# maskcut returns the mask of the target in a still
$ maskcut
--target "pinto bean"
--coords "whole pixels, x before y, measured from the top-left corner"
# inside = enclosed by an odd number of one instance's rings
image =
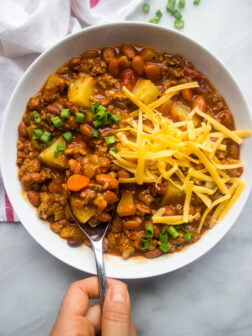
[[[218,114],[218,118],[222,124],[226,127],[231,130],[234,130],[234,122],[233,117],[231,113],[232,112],[225,110],[227,111],[223,111]]]
[[[108,69],[109,73],[113,76],[117,76],[119,73],[119,64],[117,59],[115,58],[113,58],[109,63]]]
[[[86,59],[90,58],[94,58],[98,57],[98,50],[94,49],[89,50],[86,51],[82,54],[82,58]]]
[[[239,145],[234,143],[234,144],[229,145],[227,149],[228,156],[233,159],[238,160],[240,156],[240,147]]]
[[[90,125],[86,124],[81,124],[80,127],[80,131],[81,135],[88,139],[94,138],[93,137],[93,131]]]
[[[65,128],[66,127],[71,130],[75,130],[78,126],[78,122],[77,124],[75,120],[74,121],[74,117],[73,115],[70,115],[70,117],[64,121]]]
[[[136,53],[136,50],[132,46],[127,44],[123,44],[121,48],[122,53],[130,60],[131,60],[135,57]]]
[[[76,56],[72,58],[69,62],[69,67],[75,70],[78,70],[80,66],[81,61],[81,57],[80,56]]]
[[[78,161],[73,159],[69,159],[71,160],[68,160],[68,164],[71,171],[74,172],[75,172],[76,169],[78,165]]]
[[[39,192],[31,190],[29,190],[28,192],[27,190],[27,195],[28,199],[33,206],[38,207],[40,204],[40,196]]]
[[[191,89],[184,89],[183,91],[182,89],[182,94],[184,99],[189,102],[192,102],[193,98],[193,94]]]
[[[96,181],[99,185],[100,184],[104,186],[107,185],[108,189],[114,189],[118,188],[118,184],[119,184],[118,180],[112,176],[107,174],[100,174],[96,176]]]
[[[104,61],[108,64],[109,64],[109,63],[112,59],[116,57],[116,53],[114,48],[110,47],[105,47],[102,51],[102,57]]]
[[[118,199],[117,195],[113,192],[109,190],[107,191],[103,194],[103,196],[104,198],[107,203],[112,203],[117,201]]]
[[[195,108],[197,106],[200,110],[204,112],[206,109],[206,102],[204,97],[202,96],[198,96],[194,99],[193,104],[193,106],[191,107]]]
[[[155,197],[157,195],[162,196],[166,193],[167,189],[167,187],[168,187],[166,182],[161,182],[163,183],[157,183],[159,184],[153,183],[151,183],[149,189],[151,194]]]
[[[23,120],[19,123],[18,127],[18,131],[19,135],[25,138],[25,136],[26,138],[28,134],[26,126]]]
[[[68,238],[67,241],[68,245],[72,247],[78,247],[82,245],[83,241],[83,239],[82,238],[72,237],[73,238]]]
[[[133,70],[124,70],[122,74],[122,86],[125,86],[129,89],[127,90],[132,90],[136,84],[138,78],[136,74]]]
[[[132,66],[133,70],[137,73],[137,75],[141,76],[144,72],[144,61],[142,57],[140,56],[135,56],[132,61]]]
[[[139,217],[132,217],[131,219],[124,222],[123,224],[126,229],[130,230],[134,230],[138,228],[142,223],[142,219]]]
[[[167,206],[166,208],[165,206],[165,212],[164,210],[163,216],[175,216],[176,214],[176,210],[171,207]]]
[[[127,57],[126,56],[122,56],[118,59],[119,67],[121,70],[125,70],[130,68],[130,63]]]
[[[202,78],[202,74],[199,72],[190,68],[186,67],[184,67],[183,71],[185,75],[186,75],[199,80],[200,79]]]
[[[55,115],[60,115],[61,109],[60,111],[60,107],[52,104],[48,105],[46,108],[47,112],[48,112]]]
[[[111,217],[108,213],[104,212],[101,213],[96,216],[96,220],[97,219],[102,222],[109,222],[111,218]]]
[[[164,253],[158,248],[154,249],[155,250],[145,252],[144,254],[146,258],[150,258],[150,259],[158,257]]]
[[[121,178],[129,178],[130,176],[130,175],[127,171],[123,170],[119,170],[118,173],[118,177]]]
[[[161,69],[158,65],[152,64],[148,64],[144,66],[144,70],[147,77],[148,78],[151,80],[158,80],[161,76]]]

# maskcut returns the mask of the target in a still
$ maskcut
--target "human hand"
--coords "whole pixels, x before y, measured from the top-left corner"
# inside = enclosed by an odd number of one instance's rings
[[[133,324],[130,320],[130,303],[129,294],[126,285],[118,280],[108,279],[108,290],[105,299],[102,315],[99,303],[89,307],[89,299],[99,298],[99,290],[97,277],[91,277],[74,283],[70,286],[63,300],[54,326],[49,336],[92,336],[97,335],[101,332],[101,336],[136,336],[136,330]]]

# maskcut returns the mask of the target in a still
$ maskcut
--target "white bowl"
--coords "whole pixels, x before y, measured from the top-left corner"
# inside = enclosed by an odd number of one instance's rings
[[[85,246],[78,248],[72,248],[68,246],[66,241],[60,238],[50,230],[47,224],[36,216],[35,211],[23,197],[21,193],[21,186],[17,176],[16,157],[17,127],[25,110],[28,99],[40,89],[49,74],[66,61],[88,49],[110,45],[118,45],[126,42],[149,46],[185,56],[206,75],[226,99],[235,117],[237,127],[241,129],[252,128],[249,111],[243,95],[237,83],[225,65],[204,47],[182,34],[160,26],[133,22],[126,22],[101,25],[88,28],[69,36],[41,55],[26,71],[16,88],[7,107],[3,121],[1,139],[1,168],[5,187],[10,200],[16,212],[24,226],[34,239],[49,252],[62,261],[78,269],[91,273],[96,273],[94,258],[91,250]],[[133,258],[128,260],[124,260],[116,256],[106,255],[105,260],[107,276],[117,278],[141,278],[154,276],[169,272],[184,266],[198,258],[211,249],[229,230],[241,212],[248,197],[251,186],[252,170],[248,168],[252,162],[252,137],[245,140],[242,149],[241,156],[246,165],[242,178],[246,181],[246,186],[239,199],[223,221],[219,223],[196,243],[181,252],[162,256],[156,259]]]

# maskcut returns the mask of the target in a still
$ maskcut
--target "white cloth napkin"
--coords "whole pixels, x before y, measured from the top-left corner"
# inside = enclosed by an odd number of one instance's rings
[[[1,75],[0,80],[0,127],[3,113],[13,90],[24,71],[27,67],[39,54],[53,45],[66,35],[77,31],[86,26],[101,23],[124,20],[143,0],[0,0],[0,71]],[[19,221],[16,216],[5,192],[0,173],[0,221]]]

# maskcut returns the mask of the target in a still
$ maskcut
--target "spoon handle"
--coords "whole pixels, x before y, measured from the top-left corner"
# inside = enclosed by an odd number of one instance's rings
[[[96,265],[98,279],[99,283],[100,297],[101,310],[103,307],[104,301],[107,289],[107,281],[105,271],[103,253],[103,239],[101,239],[97,241],[92,241],[93,248],[94,252]]]

